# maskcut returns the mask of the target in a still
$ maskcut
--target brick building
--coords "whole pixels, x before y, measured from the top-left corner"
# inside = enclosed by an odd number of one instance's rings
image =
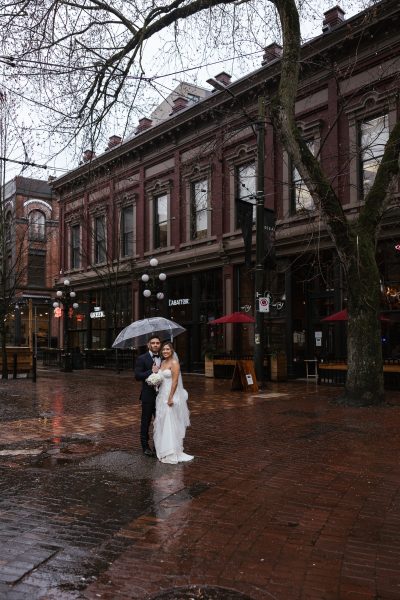
[[[47,181],[17,176],[5,185],[4,196],[4,215],[8,239],[7,243],[11,268],[11,277],[17,277],[14,310],[7,317],[8,332],[7,339],[9,345],[28,346],[34,345],[36,332],[38,347],[51,346],[58,333],[50,331],[53,325],[51,302],[55,280],[59,273],[58,204]]]
[[[149,258],[156,257],[167,279],[164,285],[165,297],[158,309],[185,326],[189,332],[177,338],[177,349],[186,369],[200,369],[205,350],[211,345],[222,351],[252,352],[253,326],[216,328],[208,325],[209,320],[238,309],[254,313],[254,272],[245,263],[243,239],[238,220],[238,201],[255,203],[257,155],[256,131],[258,97],[271,98],[279,79],[281,48],[275,43],[266,48],[261,68],[234,82],[226,72],[216,76],[215,87],[194,102],[187,91],[173,99],[169,115],[156,121],[142,118],[134,134],[125,140],[112,135],[108,150],[100,154],[88,150],[80,166],[52,183],[60,201],[61,272],[74,284],[82,308],[71,330],[72,344],[84,347],[110,347],[115,332],[130,322],[151,313],[154,303],[143,298],[141,276],[148,268]],[[391,127],[399,119],[400,9],[397,1],[386,0],[348,20],[338,6],[326,12],[321,35],[304,45],[296,111],[299,126],[314,153],[319,157],[348,215],[356,214],[374,175]],[[323,324],[320,319],[346,306],[346,289],[336,252],[310,196],[277,139],[267,115],[265,139],[265,206],[276,213],[275,266],[266,273],[266,291],[271,293],[273,308],[265,317],[266,350],[286,349],[290,371],[301,374],[303,359],[318,356],[341,356],[345,355],[344,324]],[[398,194],[394,194],[393,205],[384,217],[378,252],[382,277],[383,309],[391,311],[392,319],[383,329],[386,356],[399,342],[399,326],[395,316],[400,308],[399,207]],[[110,270],[118,292],[112,325],[110,317]],[[103,319],[89,319],[95,305],[106,309]]]

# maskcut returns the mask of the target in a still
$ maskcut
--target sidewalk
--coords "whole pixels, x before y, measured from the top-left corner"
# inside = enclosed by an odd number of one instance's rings
[[[196,457],[192,463],[175,466],[162,464],[141,454],[138,437],[140,410],[138,401],[139,387],[130,374],[89,371],[70,373],[39,373],[37,384],[22,380],[1,382],[0,388],[0,597],[5,600],[152,599],[196,598],[230,600],[248,599],[257,600],[398,600],[400,596],[400,476],[399,458],[400,394],[389,393],[384,407],[353,409],[338,407],[331,401],[341,389],[317,386],[314,382],[275,384],[257,395],[229,391],[229,381],[184,376],[190,403],[192,426],[188,431],[185,449]]]

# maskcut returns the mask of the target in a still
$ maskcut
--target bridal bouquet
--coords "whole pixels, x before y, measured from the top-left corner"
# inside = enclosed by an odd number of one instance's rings
[[[157,388],[161,384],[163,379],[161,374],[159,373],[152,373],[146,380],[146,382],[149,386]]]

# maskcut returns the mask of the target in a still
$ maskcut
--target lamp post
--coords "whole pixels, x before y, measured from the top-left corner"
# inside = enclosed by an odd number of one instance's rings
[[[164,293],[162,290],[163,285],[167,278],[166,274],[158,271],[158,260],[154,257],[149,260],[149,272],[142,275],[141,279],[145,286],[143,293],[144,299],[151,299],[153,306],[150,307],[155,313],[157,310],[157,301],[162,301],[164,298]]]
[[[265,255],[264,232],[264,202],[265,192],[264,173],[265,151],[265,99],[261,95],[258,100],[258,120],[256,128],[257,132],[257,191],[256,214],[256,254],[255,277],[255,317],[254,340],[254,366],[257,379],[260,385],[264,378],[263,372],[264,336],[264,326],[263,317],[264,313],[260,311],[259,303],[259,299],[262,295],[264,279],[264,261]]]
[[[79,308],[79,304],[75,301],[76,293],[71,289],[69,280],[65,279],[63,283],[64,289],[57,290],[56,293],[57,300],[53,302],[53,308],[55,309],[60,308],[60,303],[62,306],[62,312],[64,320],[63,327],[63,340],[64,362],[61,370],[65,372],[72,372],[73,369],[71,352],[69,345],[69,339],[68,322],[70,310]]]

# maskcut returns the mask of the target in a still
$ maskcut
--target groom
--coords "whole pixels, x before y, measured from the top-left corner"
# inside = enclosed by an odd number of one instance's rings
[[[146,456],[155,456],[155,452],[149,447],[149,430],[152,417],[155,417],[156,399],[157,392],[155,388],[148,385],[145,380],[153,373],[157,373],[161,364],[161,358],[159,354],[161,345],[161,341],[159,337],[155,335],[148,340],[148,351],[137,358],[135,365],[135,379],[142,382],[142,388],[140,398],[142,405],[141,422],[140,439],[143,451]]]

